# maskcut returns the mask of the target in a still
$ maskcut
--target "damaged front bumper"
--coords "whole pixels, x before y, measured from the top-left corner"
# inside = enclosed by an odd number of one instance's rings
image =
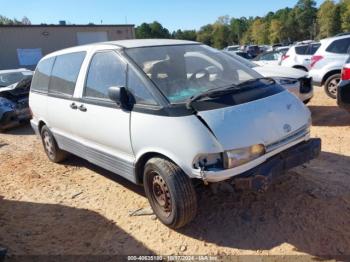
[[[274,179],[288,170],[301,165],[313,159],[317,158],[321,151],[321,139],[315,138],[297,144],[271,157],[264,162],[258,165],[253,168],[238,175],[233,175],[225,178],[221,175],[224,173],[227,177],[227,172],[228,170],[208,173],[208,172],[203,173],[204,180],[208,182],[215,182],[226,181],[231,182],[237,190],[265,191]]]
[[[7,112],[3,114],[2,118],[0,120],[0,129],[4,130],[9,129],[13,127],[17,126],[22,123],[31,119],[31,113],[29,108],[24,108],[26,109],[20,109],[12,111]]]

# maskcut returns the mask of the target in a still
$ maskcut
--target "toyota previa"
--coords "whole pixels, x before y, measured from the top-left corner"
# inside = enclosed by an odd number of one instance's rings
[[[196,42],[173,40],[125,40],[74,47],[47,55],[38,64],[32,82],[30,94],[30,107],[33,114],[32,127],[41,138],[47,157],[55,163],[63,161],[70,152],[144,187],[146,195],[154,212],[161,222],[172,228],[180,228],[194,219],[197,211],[197,199],[194,185],[201,181],[205,184],[225,182],[233,186],[237,191],[244,190],[264,191],[274,179],[285,171],[317,157],[321,149],[321,140],[310,138],[311,114],[300,100],[277,84],[273,79],[264,77],[218,50]]]

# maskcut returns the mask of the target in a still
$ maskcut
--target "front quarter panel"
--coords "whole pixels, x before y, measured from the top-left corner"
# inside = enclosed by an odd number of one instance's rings
[[[209,153],[219,153],[224,151],[214,136],[195,115],[176,117],[161,116],[136,112],[132,112],[131,117],[131,139],[134,152],[137,162],[144,154],[151,153],[157,153],[165,156],[175,163],[189,176],[194,178],[192,165],[194,159],[198,154]]]

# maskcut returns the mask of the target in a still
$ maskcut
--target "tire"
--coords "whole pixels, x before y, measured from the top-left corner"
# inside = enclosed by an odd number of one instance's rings
[[[338,98],[337,97],[337,87],[341,79],[341,74],[335,74],[331,76],[326,80],[326,81],[324,86],[326,94],[330,97],[334,99]]]
[[[41,137],[43,145],[45,152],[49,159],[51,161],[55,163],[59,163],[66,159],[68,155],[68,153],[64,151],[59,148],[56,141],[54,137],[47,126],[43,126],[40,133],[41,133]]]
[[[197,198],[195,190],[189,177],[177,166],[168,160],[161,158],[151,158],[146,164],[144,170],[144,187],[146,195],[154,212],[160,221],[167,226],[173,229],[181,228],[190,222],[195,218],[197,211]]]

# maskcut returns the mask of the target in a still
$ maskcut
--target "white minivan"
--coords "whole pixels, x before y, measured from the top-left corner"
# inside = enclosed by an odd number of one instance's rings
[[[32,127],[41,138],[48,158],[54,162],[63,161],[69,152],[115,173],[135,183],[144,185],[145,192],[156,215],[163,223],[172,228],[179,228],[190,222],[196,216],[197,202],[193,181],[202,181],[206,184],[227,181],[238,190],[265,190],[274,178],[285,171],[317,157],[321,149],[321,139],[310,139],[311,114],[299,99],[285,90],[272,79],[264,77],[220,51],[196,42],[173,40],[125,40],[76,47],[49,54],[40,61],[35,71],[30,94],[30,107],[33,113]]]

